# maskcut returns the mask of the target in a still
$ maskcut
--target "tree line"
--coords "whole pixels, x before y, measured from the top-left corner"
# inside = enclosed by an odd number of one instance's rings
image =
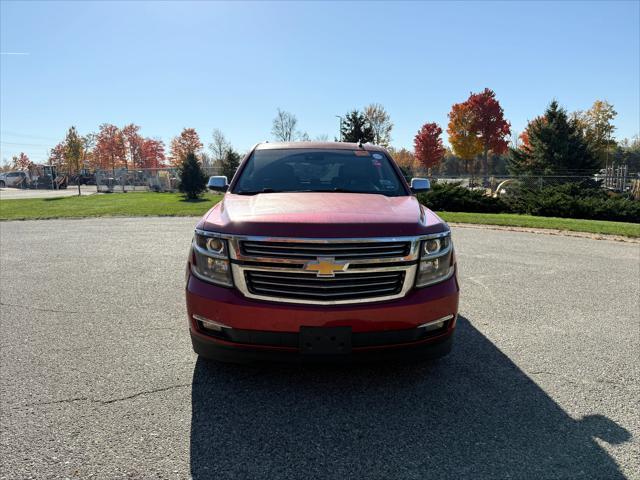
[[[407,176],[420,172],[444,175],[480,175],[486,180],[489,175],[591,175],[607,165],[626,164],[632,172],[640,169],[640,139],[617,141],[613,136],[615,129],[613,122],[617,114],[610,103],[598,99],[589,110],[569,113],[554,99],[542,114],[533,118],[519,135],[513,132],[495,93],[487,87],[480,92],[471,93],[466,100],[452,105],[446,129],[450,146],[445,147],[442,137],[443,128],[435,122],[424,122],[415,135],[412,150],[391,147],[393,123],[383,105],[373,103],[361,109],[353,109],[340,116],[339,138],[334,141],[377,144],[387,147]],[[218,128],[213,130],[207,151],[195,128],[186,128],[171,140],[167,155],[163,140],[143,136],[138,125],[132,123],[121,127],[106,123],[99,126],[97,132],[80,135],[74,126],[69,129],[64,139],[50,150],[48,162],[70,173],[82,169],[140,169],[179,166],[188,153],[193,153],[203,167],[217,166],[230,178],[236,170],[241,157]],[[270,130],[275,141],[287,142],[312,140],[308,133],[299,129],[298,119],[293,113],[278,109]],[[12,158],[12,168],[27,170],[32,162],[24,152]],[[315,141],[328,141],[328,135],[315,136]]]

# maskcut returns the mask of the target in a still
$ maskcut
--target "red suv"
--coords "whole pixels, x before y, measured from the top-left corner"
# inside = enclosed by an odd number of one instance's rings
[[[196,226],[187,266],[186,302],[193,348],[201,356],[222,360],[285,359],[339,359],[414,353],[431,359],[449,353],[457,317],[459,290],[454,252],[449,225],[419,203],[413,193],[429,189],[428,179],[413,179],[410,187],[386,150],[378,146],[347,143],[302,143],[266,143],[257,145],[245,158],[229,186],[226,177],[210,177],[209,188],[226,192],[222,201],[209,210]]]

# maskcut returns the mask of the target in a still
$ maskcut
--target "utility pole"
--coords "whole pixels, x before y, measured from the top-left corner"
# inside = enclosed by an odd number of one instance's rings
[[[336,115],[336,118],[339,118],[339,141],[342,142],[342,129],[343,117],[339,115]]]

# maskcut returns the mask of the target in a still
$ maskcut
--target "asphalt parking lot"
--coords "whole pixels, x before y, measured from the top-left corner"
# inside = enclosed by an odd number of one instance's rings
[[[1,270],[0,373],[0,479],[43,478],[382,478],[423,479],[581,478],[600,479],[640,478],[640,391],[639,244],[527,233],[464,228],[454,228],[461,274],[461,317],[453,354],[433,363],[334,367],[236,366],[202,362],[191,352],[183,300],[184,262],[196,219],[144,218],[0,223]]]
[[[40,198],[54,198],[76,196],[78,193],[77,185],[72,185],[67,188],[59,190],[35,189],[25,189],[8,187],[0,188],[0,200],[15,199]],[[94,185],[81,185],[81,195],[92,195],[97,193],[97,187]]]

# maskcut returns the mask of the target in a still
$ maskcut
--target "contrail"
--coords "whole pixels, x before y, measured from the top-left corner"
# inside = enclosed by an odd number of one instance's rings
[[[18,55],[25,56],[30,54],[27,52],[0,52],[0,55]]]

